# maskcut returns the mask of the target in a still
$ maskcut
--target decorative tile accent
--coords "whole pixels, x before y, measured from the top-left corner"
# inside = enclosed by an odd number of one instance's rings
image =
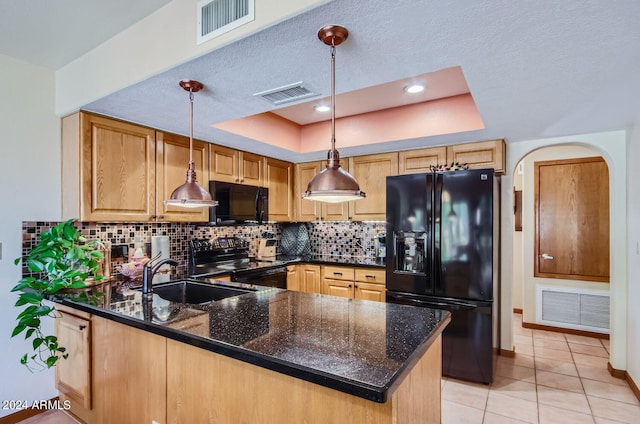
[[[96,239],[116,245],[127,245],[131,256],[138,247],[149,256],[151,249],[151,236],[165,235],[170,237],[170,256],[179,262],[179,266],[172,273],[172,279],[186,274],[189,251],[189,241],[194,238],[241,237],[249,240],[249,256],[256,256],[260,239],[267,234],[280,240],[283,224],[273,223],[258,225],[224,226],[212,226],[204,224],[182,223],[108,223],[80,222],[75,224],[88,239]],[[310,240],[311,253],[315,255],[353,256],[375,258],[374,240],[377,234],[385,231],[385,222],[380,222],[318,222],[306,223]],[[38,235],[58,222],[46,222],[24,221],[22,225],[22,255],[26,256],[30,250],[39,240]],[[112,258],[112,275],[116,276],[118,267],[129,260]],[[23,276],[31,275],[23,263]]]

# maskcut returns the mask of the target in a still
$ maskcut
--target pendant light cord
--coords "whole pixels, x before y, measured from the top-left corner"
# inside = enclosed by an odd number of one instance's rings
[[[193,105],[194,95],[192,90],[189,91],[190,109],[190,120],[189,153],[189,169],[194,169],[193,154]]]
[[[331,148],[332,152],[335,152],[335,89],[335,54],[336,50],[335,43],[335,39],[336,38],[332,39],[331,52]]]

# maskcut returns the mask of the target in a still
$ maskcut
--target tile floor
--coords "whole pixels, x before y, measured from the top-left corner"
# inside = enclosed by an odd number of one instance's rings
[[[612,378],[607,370],[609,341],[567,334],[521,328],[521,315],[514,314],[514,341],[517,353],[514,358],[499,357],[494,382],[491,386],[444,378],[442,382],[442,424],[501,424],[505,423],[574,424],[590,423],[599,424],[629,423],[640,424],[640,403],[624,380]],[[72,424],[77,422],[61,411],[51,411],[26,420],[20,424]]]
[[[465,382],[459,380],[443,378],[442,395],[442,424],[490,424],[513,423],[565,424],[582,423],[606,424],[613,423],[640,423],[640,403],[625,381],[611,376],[607,369],[609,344],[606,340],[560,333],[522,328],[522,315],[514,314],[514,342],[517,355],[513,358],[499,357],[494,382],[490,386]]]

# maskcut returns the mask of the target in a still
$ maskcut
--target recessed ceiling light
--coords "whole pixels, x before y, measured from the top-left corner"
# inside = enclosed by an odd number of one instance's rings
[[[316,112],[325,113],[330,111],[331,110],[330,106],[326,105],[316,105],[314,108]]]
[[[404,91],[408,93],[413,94],[419,93],[423,91],[425,87],[423,86],[425,85],[417,84],[412,84],[404,87]]]

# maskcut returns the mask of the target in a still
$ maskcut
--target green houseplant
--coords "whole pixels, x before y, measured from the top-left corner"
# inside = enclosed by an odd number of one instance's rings
[[[98,240],[87,240],[74,225],[74,220],[68,220],[52,227],[39,235],[39,241],[30,251],[24,259],[28,270],[36,276],[23,277],[11,291],[20,293],[14,306],[24,308],[17,317],[18,322],[12,333],[12,337],[25,332],[25,339],[32,339],[33,354],[22,355],[20,362],[32,371],[50,368],[56,365],[61,358],[67,359],[68,355],[65,348],[59,345],[56,335],[44,335],[41,328],[41,321],[46,317],[55,318],[58,314],[55,307],[45,304],[46,298],[62,291],[86,288],[88,280],[98,281],[103,278],[99,274],[99,260],[103,258],[102,243]],[[14,263],[18,265],[23,258],[17,258]]]

